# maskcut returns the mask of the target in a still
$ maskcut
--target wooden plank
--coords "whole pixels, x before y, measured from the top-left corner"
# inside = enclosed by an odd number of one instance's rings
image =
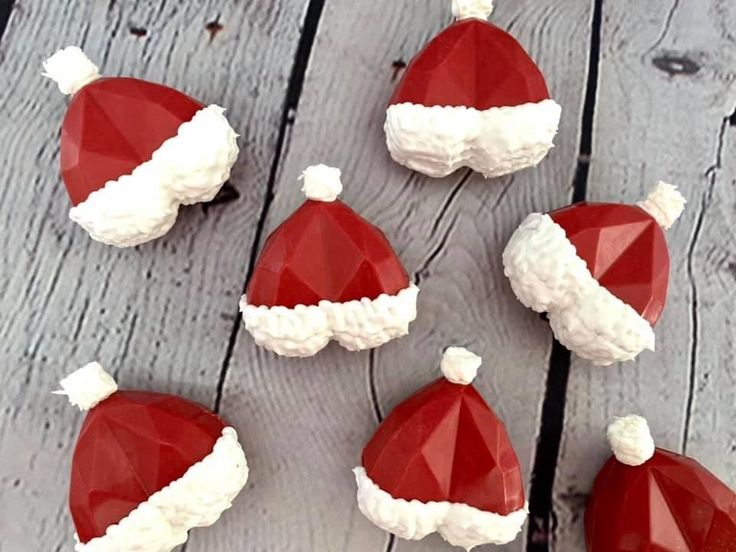
[[[546,71],[556,96],[567,107],[557,148],[541,167],[501,181],[485,182],[462,171],[440,181],[423,178],[393,163],[385,148],[382,128],[385,105],[397,78],[394,61],[406,61],[450,20],[449,1],[414,2],[330,0],[325,6],[301,102],[280,173],[267,225],[271,230],[302,202],[296,177],[309,164],[323,162],[343,167],[344,200],[384,229],[420,288],[420,314],[409,336],[370,353],[350,354],[333,345],[309,361],[283,360],[256,348],[247,332],[239,333],[225,387],[222,406],[254,431],[254,484],[247,499],[238,504],[227,531],[207,532],[211,549],[229,550],[239,542],[269,543],[269,549],[298,550],[385,550],[390,538],[359,515],[355,501],[355,484],[349,469],[359,462],[362,447],[377,426],[377,418],[426,382],[437,377],[440,352],[451,343],[465,344],[486,357],[477,385],[507,423],[527,475],[530,471],[551,341],[545,322],[516,302],[502,273],[499,256],[511,232],[527,213],[566,202],[576,163],[579,121],[585,77],[579,69],[586,60],[590,11],[589,2],[500,2],[493,20],[517,34]],[[395,542],[393,550],[446,550],[438,536],[417,543]],[[523,536],[505,550],[525,549]],[[236,528],[235,517],[250,521]],[[577,37],[572,48],[568,36]]]
[[[645,17],[639,1],[603,2],[604,18],[599,92],[593,138],[594,146],[588,192],[589,199],[633,202],[642,197],[659,177],[678,184],[689,200],[687,211],[668,235],[672,260],[670,291],[666,312],[657,326],[657,353],[643,353],[636,362],[598,369],[579,359],[573,359],[567,399],[565,430],[556,481],[555,506],[558,528],[554,549],[561,551],[583,551],[583,516],[586,498],[598,469],[610,453],[605,438],[605,426],[613,416],[639,412],[648,418],[657,444],[681,452],[685,447],[731,485],[735,480],[733,364],[726,362],[733,357],[734,328],[730,325],[726,298],[734,295],[733,276],[726,277],[730,245],[724,244],[733,216],[733,192],[728,173],[719,171],[718,154],[724,158],[724,122],[736,104],[733,85],[736,48],[728,30],[736,19],[736,8],[714,0],[696,4],[663,0],[647,2]]]
[[[2,43],[2,67],[0,153],[0,218],[3,222],[3,246],[0,252],[0,353],[3,414],[0,423],[0,500],[5,507],[0,515],[0,550],[68,550],[73,534],[65,500],[71,450],[82,418],[62,399],[48,395],[64,374],[95,357],[115,372],[122,386],[176,392],[209,404],[213,402],[273,158],[287,83],[298,41],[306,0],[262,2],[216,1],[195,2],[111,1],[53,2],[30,0],[18,3]],[[241,134],[241,155],[231,180],[240,197],[230,203],[183,209],[172,233],[154,243],[122,251],[93,242],[67,218],[68,200],[58,177],[58,129],[67,103],[51,82],[41,78],[41,61],[61,46],[80,43],[109,75],[126,74],[167,83],[204,100],[228,106],[231,123]],[[204,27],[217,19],[223,28],[212,35]]]

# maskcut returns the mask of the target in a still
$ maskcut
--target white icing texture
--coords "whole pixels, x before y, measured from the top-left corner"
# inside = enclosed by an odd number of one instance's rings
[[[137,167],[132,173],[106,183],[104,187],[90,194],[85,201],[70,209],[70,218],[81,226],[97,241],[120,247],[134,246],[162,236],[172,227],[176,219],[179,206],[211,200],[229,177],[231,168],[238,155],[237,136],[224,115],[224,109],[214,104],[196,112],[192,119],[179,127],[177,135],[164,142],[153,154],[151,159]]]
[[[75,93],[87,84],[99,78],[100,76],[98,67],[85,55],[81,49],[75,46],[70,46],[59,50],[43,63],[44,75],[56,82],[61,92],[68,95]]]
[[[512,173],[538,164],[552,148],[561,115],[561,107],[551,99],[536,103],[530,103],[513,107],[497,107],[482,111],[465,107],[426,106],[408,103],[391,105],[388,109],[386,121],[384,126],[388,148],[395,161],[412,169],[432,177],[445,177],[461,167],[467,166],[489,178]]]
[[[679,192],[675,186],[659,181],[646,200],[638,203],[638,205],[652,216],[663,229],[668,230],[680,216],[684,210],[686,200],[683,195]]]
[[[478,369],[482,363],[481,357],[461,347],[449,347],[444,352],[441,363],[441,370],[445,378],[449,381],[456,384],[469,385],[473,381],[477,374]]]
[[[55,391],[54,394],[66,395],[72,405],[77,406],[83,411],[89,410],[117,391],[118,387],[115,381],[103,368],[98,362],[92,362],[73,372],[60,381],[62,391]]]
[[[613,452],[618,461],[629,466],[638,466],[644,464],[654,455],[655,447],[646,418],[635,415],[630,415],[625,417],[616,419],[608,426],[607,436]]]
[[[147,501],[141,504],[120,522],[107,528],[105,535],[95,538],[84,544],[77,542],[75,552],[168,552],[186,541],[189,529],[212,525],[231,504],[233,500],[246,484],[249,472],[245,455],[233,427],[223,429],[222,435],[216,442],[211,453],[198,463],[191,466],[183,476],[149,497]]]
[[[513,541],[520,531],[527,516],[528,511],[526,507],[504,516],[499,514],[480,510],[466,504],[443,502],[423,502],[416,500],[397,499],[378,487],[368,476],[363,467],[353,469],[358,487],[357,498],[360,511],[377,526],[402,538],[410,540],[419,540],[436,531],[449,543],[469,550],[476,546],[487,544],[503,544]]]
[[[335,201],[342,191],[343,187],[341,181],[341,170],[321,164],[308,167],[303,173],[301,178],[304,182],[302,189],[308,199],[316,201],[330,202]]]
[[[326,346],[332,338],[349,350],[354,351],[377,347],[393,339],[407,334],[409,325],[416,317],[416,302],[419,289],[412,284],[395,295],[383,294],[374,299],[367,298],[341,303],[336,303],[324,300],[317,305],[297,305],[294,309],[280,306],[257,306],[249,304],[245,295],[241,298],[240,307],[246,328],[253,336],[256,343],[283,356],[306,357],[314,355]]]
[[[493,0],[452,0],[452,10],[453,16],[457,19],[475,18],[486,19],[491,15],[494,5]]]
[[[503,253],[504,270],[518,299],[526,306],[538,312],[547,312],[552,330],[559,341],[570,350],[598,365],[607,365],[632,359],[645,349],[654,350],[655,338],[652,326],[629,305],[620,300],[597,282],[588,269],[585,261],[578,256],[575,248],[567,238],[563,229],[546,214],[534,213],[529,215],[512,236]]]

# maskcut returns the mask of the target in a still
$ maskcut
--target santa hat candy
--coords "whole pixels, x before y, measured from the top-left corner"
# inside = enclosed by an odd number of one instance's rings
[[[646,551],[679,552],[731,552],[736,549],[736,494],[695,460],[666,450],[655,448],[646,420],[638,416],[627,416],[612,423],[608,429],[608,437],[614,453],[598,474],[587,508],[585,518],[587,551],[592,552]]]
[[[224,109],[215,105],[205,106],[174,89],[134,78],[101,78],[95,65],[76,47],[68,47],[57,52],[44,63],[44,75],[54,80],[63,94],[73,94],[62,126],[60,155],[61,171],[72,205],[69,217],[84,228],[94,240],[120,247],[134,246],[164,235],[174,224],[180,203],[185,205],[211,200],[228,178],[238,153],[236,135],[223,114]]]
[[[561,114],[561,107],[552,100],[542,73],[517,41],[506,32],[486,21],[493,8],[492,0],[452,0],[452,13],[458,20],[433,39],[409,65],[390,102],[385,125],[388,149],[396,162],[433,177],[443,177],[464,166],[474,169],[488,178],[512,173],[539,163],[553,146]]]
[[[546,214],[536,213],[530,214],[512,236],[503,254],[505,272],[518,299],[526,306],[538,312],[547,312],[552,329],[557,339],[569,349],[601,366],[633,359],[644,349],[654,350],[655,340],[653,329],[665,306],[669,276],[669,253],[663,229],[668,229],[684,210],[685,199],[674,186],[660,182],[646,200],[636,205],[581,202]]]
[[[418,540],[433,532],[439,532],[450,544],[468,549],[485,543],[504,544],[516,539],[527,515],[521,472],[518,460],[503,424],[471,384],[482,359],[463,348],[451,347],[444,354],[441,366],[444,377],[427,386],[395,408],[382,423],[363,451],[362,466],[354,469],[358,487],[357,498],[361,512],[379,527],[404,539]]]
[[[90,363],[61,381],[62,390],[56,393],[68,395],[70,402],[88,411],[75,448],[72,463],[69,504],[76,531],[76,552],[123,552],[130,551],[167,552],[187,540],[188,529],[212,525],[245,485],[248,477],[248,466],[235,430],[205,407],[176,396],[142,391],[118,391],[115,382],[98,363]]]
[[[308,168],[303,175],[306,202],[270,235],[260,255],[240,306],[246,328],[254,337],[257,343],[281,355],[304,357],[313,355],[326,346],[330,339],[335,339],[343,346],[352,351],[380,346],[390,340],[407,334],[409,324],[416,316],[417,287],[409,281],[407,273],[381,230],[365,220],[337,198],[342,189],[339,169],[319,165]]]

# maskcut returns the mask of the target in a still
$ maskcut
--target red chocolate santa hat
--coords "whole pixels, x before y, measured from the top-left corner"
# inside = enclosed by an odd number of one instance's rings
[[[261,253],[240,305],[246,328],[254,337],[257,343],[281,355],[304,357],[315,355],[333,338],[349,350],[358,350],[380,346],[390,340],[407,334],[409,323],[415,319],[418,288],[409,282],[408,275],[382,231],[365,220],[337,198],[342,190],[339,169],[318,165],[307,168],[303,175],[304,188],[308,200],[270,235]]]
[[[238,153],[236,135],[223,114],[224,109],[215,105],[206,106],[172,88],[133,78],[101,78],[97,68],[78,47],[68,47],[57,52],[44,63],[44,75],[56,81],[62,93],[73,95],[62,126],[60,155],[61,171],[72,205],[70,218],[82,226],[94,240],[120,247],[133,246],[162,236],[174,225],[179,206],[211,200],[228,178]]]
[[[471,384],[482,359],[463,348],[451,347],[445,351],[441,366],[444,377],[425,387],[395,408],[381,424],[363,451],[362,465],[354,470],[358,487],[357,498],[361,512],[376,525],[404,539],[418,540],[433,532],[439,532],[450,544],[468,549],[486,543],[502,544],[515,540],[527,515],[521,471],[518,460],[503,424]]]
[[[655,340],[653,329],[664,308],[668,289],[670,258],[663,229],[668,229],[684,210],[685,199],[674,186],[660,182],[646,200],[636,205],[582,202],[546,214],[536,213],[529,215],[512,236],[503,254],[505,272],[518,299],[526,306],[538,312],[547,312],[554,335],[564,346],[600,366],[633,359],[644,349],[654,350]]]
[[[443,177],[466,165],[488,177],[502,176],[538,164],[553,146],[562,108],[552,100],[542,73],[520,44],[508,33],[486,21],[493,8],[492,0],[452,0],[452,11],[457,21],[434,38],[410,63],[390,102],[385,125],[388,149],[396,162],[433,177]]]
[[[736,550],[736,494],[695,460],[664,449],[655,448],[646,420],[638,416],[628,416],[613,422],[608,429],[608,436],[614,455],[606,463],[597,476],[585,515],[587,552],[653,551],[664,552],[731,552]]]
[[[72,459],[69,505],[76,530],[76,552],[167,552],[187,540],[189,529],[212,525],[245,485],[248,477],[248,466],[235,430],[205,407],[177,396],[143,391],[118,391],[115,381],[96,363],[90,363],[61,381],[62,390],[56,393],[68,395],[70,402],[88,412],[79,435]]]

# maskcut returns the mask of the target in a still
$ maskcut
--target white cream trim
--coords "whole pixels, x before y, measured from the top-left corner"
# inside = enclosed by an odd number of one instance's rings
[[[512,173],[538,164],[552,148],[561,115],[561,108],[554,100],[545,100],[538,103],[528,103],[520,106],[493,108],[481,111],[473,108],[461,107],[426,106],[409,103],[396,104],[389,106],[384,127],[388,149],[396,162],[432,177],[444,177],[465,165],[489,178]]]
[[[141,504],[120,522],[107,528],[105,535],[93,539],[86,543],[77,542],[75,552],[167,552],[186,541],[189,529],[212,525],[230,505],[247,482],[249,470],[245,456],[234,429],[227,426],[215,444],[212,452],[201,461],[191,466],[183,476],[149,497],[147,501]]]
[[[87,84],[100,78],[99,69],[83,52],[79,47],[69,46],[56,52],[43,63],[44,76],[56,82],[61,92],[67,95],[75,93]]]
[[[657,222],[665,230],[669,229],[680,216],[684,210],[686,199],[678,190],[676,186],[660,181],[659,181],[646,199],[636,204],[649,213]]]
[[[341,170],[320,163],[319,165],[309,166],[302,174],[300,178],[304,182],[302,191],[308,199],[315,201],[330,202],[334,202],[342,192],[343,188],[341,180]]]
[[[72,220],[82,226],[94,240],[120,247],[134,246],[162,236],[172,227],[176,219],[179,206],[211,200],[228,178],[238,153],[236,134],[223,114],[224,109],[214,104],[197,112],[191,120],[181,125],[176,136],[167,140],[153,153],[152,158],[139,166],[130,174],[106,183],[104,187],[94,192],[83,202],[71,208],[69,215]]]
[[[423,502],[416,500],[397,499],[378,487],[368,476],[363,467],[358,467],[353,470],[358,488],[357,499],[360,511],[372,522],[382,529],[407,540],[421,540],[430,533],[438,532],[448,543],[468,549],[484,544],[503,544],[513,541],[521,530],[528,513],[528,506],[505,515],[480,510],[466,504],[443,502]]]
[[[317,305],[298,305],[294,308],[257,306],[249,304],[245,295],[241,298],[240,307],[246,328],[253,336],[257,344],[284,356],[301,357],[311,356],[323,349],[332,338],[349,350],[354,351],[377,347],[393,339],[407,334],[409,325],[416,317],[416,302],[419,289],[413,284],[394,295],[383,294],[374,299],[365,298],[343,303],[336,303],[324,300]]]
[[[494,6],[493,0],[452,0],[452,13],[455,18],[459,20],[469,18],[487,19],[492,13]]]
[[[63,390],[51,392],[60,395],[66,395],[72,405],[77,406],[83,411],[89,410],[117,391],[118,387],[114,379],[103,368],[98,362],[91,362],[71,373],[59,382]]]
[[[463,347],[448,347],[443,354],[441,362],[441,370],[445,378],[450,382],[463,385],[470,385],[477,375],[478,370],[482,363],[482,358]]]
[[[625,465],[634,466],[639,466],[651,459],[655,451],[655,445],[646,419],[637,415],[631,415],[616,419],[607,427],[607,436],[612,450],[617,460]]]
[[[570,350],[598,365],[605,365],[634,359],[643,349],[655,350],[655,337],[651,325],[631,307],[613,295],[596,281],[561,227],[547,214],[533,213],[528,216],[511,237],[503,253],[504,270],[518,299],[526,306],[538,312],[547,312],[551,327],[557,339]]]

